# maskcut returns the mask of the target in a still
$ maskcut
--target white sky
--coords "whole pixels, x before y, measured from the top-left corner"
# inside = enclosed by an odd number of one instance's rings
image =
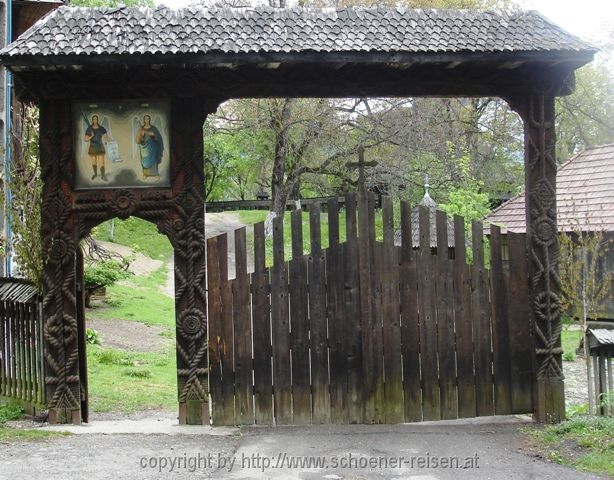
[[[604,36],[606,31],[614,31],[614,1],[608,0],[519,0],[524,8],[537,10],[566,30],[584,39],[591,41],[597,41]],[[188,5],[192,0],[154,0],[157,5],[163,3],[172,8],[180,8]]]

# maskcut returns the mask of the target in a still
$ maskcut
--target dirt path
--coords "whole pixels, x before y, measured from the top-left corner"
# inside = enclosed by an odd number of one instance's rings
[[[238,214],[231,212],[223,212],[219,213],[206,213],[206,219],[205,230],[206,238],[210,238],[224,233],[228,233],[228,273],[230,278],[235,277],[235,262],[234,253],[235,249],[234,242],[234,231],[246,225],[240,221]],[[172,255],[168,263],[168,269],[167,280],[164,289],[164,293],[170,297],[174,297],[174,260]],[[253,260],[248,251],[248,271],[253,271]]]

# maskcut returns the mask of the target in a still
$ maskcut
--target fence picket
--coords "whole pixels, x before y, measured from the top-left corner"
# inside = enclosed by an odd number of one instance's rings
[[[488,416],[494,414],[494,400],[492,372],[491,342],[490,325],[490,310],[487,300],[488,273],[484,266],[483,224],[474,220],[472,224],[472,243],[473,251],[472,278],[472,310],[474,338],[477,411],[477,416]]]
[[[435,299],[435,282],[434,278],[435,266],[434,257],[431,252],[430,213],[426,207],[419,206],[419,225],[420,243],[418,259],[419,283],[420,340],[421,358],[422,386],[423,420],[437,420],[441,418],[439,377],[438,373],[437,358],[436,304]]]
[[[310,226],[311,252],[308,263],[309,301],[309,320],[311,336],[311,367],[312,389],[312,423],[317,424],[330,423],[330,401],[328,377],[327,321],[326,312],[325,265],[325,253],[321,247],[320,212],[320,205],[316,204],[311,207],[309,212]]]
[[[291,331],[292,375],[293,419],[293,424],[298,425],[311,424],[311,400],[309,352],[308,286],[307,279],[307,260],[303,253],[302,210],[296,210],[291,212],[292,258],[289,264],[289,283]]]
[[[251,277],[253,345],[254,391],[255,418],[256,424],[268,425],[273,423],[272,384],[271,356],[272,352],[271,339],[269,270],[266,266],[265,243],[265,231],[263,221],[254,225],[254,272]]]
[[[441,419],[453,419],[458,418],[458,409],[456,379],[455,348],[455,335],[453,301],[452,265],[449,259],[449,245],[447,224],[448,220],[445,212],[436,211],[437,257],[437,277],[436,284],[437,306],[437,329],[440,387]]]
[[[271,272],[271,312],[273,367],[273,383],[275,419],[277,425],[286,425],[292,423],[291,376],[290,351],[289,310],[287,266],[285,261],[283,225],[283,217],[275,217],[273,221],[273,266]]]
[[[356,195],[348,194],[345,199],[346,213],[346,242],[344,250],[344,274],[345,284],[344,288],[346,325],[345,340],[347,375],[347,383],[348,423],[362,423],[363,417],[362,330],[360,308],[360,291],[358,263],[358,245],[356,215]]]
[[[241,424],[254,424],[253,413],[252,360],[252,339],[249,278],[247,271],[247,260],[246,229],[243,227],[235,231],[235,261],[236,279],[233,290],[234,359],[235,381],[235,407],[236,423]]]

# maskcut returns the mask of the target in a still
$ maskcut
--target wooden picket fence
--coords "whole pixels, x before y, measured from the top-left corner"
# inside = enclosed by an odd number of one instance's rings
[[[273,261],[270,267],[266,263],[264,224],[254,225],[253,248],[254,272],[248,273],[246,228],[234,232],[236,278],[228,279],[227,234],[207,239],[208,273],[209,370],[213,420],[216,425],[255,424],[392,423],[533,412],[532,387],[534,374],[533,345],[528,306],[527,260],[524,234],[507,234],[508,259],[504,261],[500,229],[492,227],[490,237],[490,268],[485,267],[482,223],[473,222],[471,246],[474,261],[467,263],[464,219],[454,216],[455,249],[449,249],[446,214],[436,213],[437,248],[432,248],[430,211],[419,207],[419,249],[412,248],[412,212],[408,204],[400,202],[401,245],[395,244],[392,202],[385,197],[382,205],[383,241],[376,238],[374,197],[365,194],[345,196],[345,242],[340,241],[338,201],[328,201],[328,248],[322,248],[320,210],[316,204],[309,209],[310,252],[303,252],[302,211],[291,212],[292,256],[288,262],[285,257],[282,219],[273,221]]]
[[[43,408],[46,402],[45,395],[43,349],[43,331],[39,292],[35,286],[25,281],[15,279],[1,278],[0,283],[0,397],[20,402],[30,414]]]

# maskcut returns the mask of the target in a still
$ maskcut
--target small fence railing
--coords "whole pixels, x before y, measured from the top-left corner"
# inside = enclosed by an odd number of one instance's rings
[[[45,405],[43,346],[43,331],[40,298],[38,289],[31,283],[17,279],[1,278],[0,283],[0,397],[7,398],[18,401],[28,410],[32,412]]]

